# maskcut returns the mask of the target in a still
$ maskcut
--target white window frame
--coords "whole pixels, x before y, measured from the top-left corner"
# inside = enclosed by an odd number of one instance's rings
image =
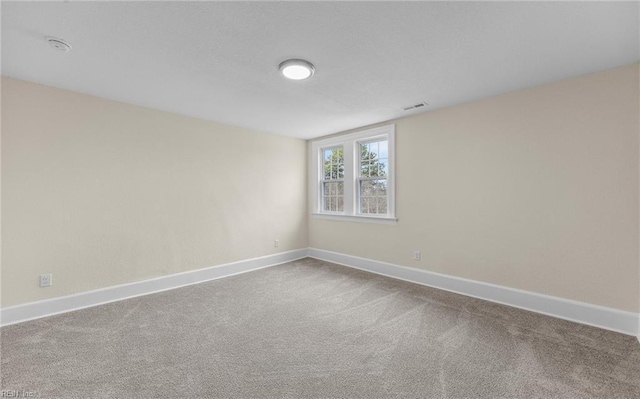
[[[342,212],[334,211],[328,211],[324,210],[324,199],[325,195],[323,195],[324,185],[326,183],[343,183],[343,205],[344,203],[344,175],[341,179],[338,175],[335,179],[332,178],[326,179],[324,175],[324,151],[342,148],[344,153],[344,148],[340,145],[335,146],[323,147],[320,151],[320,155],[322,162],[322,169],[320,170],[319,183],[320,197],[319,208],[323,213],[332,214],[342,214]],[[343,160],[343,166],[346,170],[346,165],[344,165],[344,158]]]
[[[348,134],[340,135],[318,140],[312,142],[313,174],[312,184],[314,196],[312,217],[320,219],[325,219],[370,223],[397,224],[395,213],[395,125],[391,124]],[[388,153],[387,190],[388,194],[386,215],[362,214],[358,213],[358,176],[360,152],[359,143],[377,140],[386,139],[388,142]],[[321,188],[323,177],[323,150],[342,145],[344,153],[344,212],[323,212],[322,207]]]

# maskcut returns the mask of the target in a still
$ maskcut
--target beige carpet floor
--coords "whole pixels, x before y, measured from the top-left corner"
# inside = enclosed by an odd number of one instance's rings
[[[24,390],[42,398],[362,398],[406,397],[411,398],[640,398],[640,344],[631,337],[322,262],[306,259],[223,279],[2,328],[1,333],[1,389]]]

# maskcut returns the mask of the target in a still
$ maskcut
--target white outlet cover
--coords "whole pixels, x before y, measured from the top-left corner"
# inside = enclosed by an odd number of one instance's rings
[[[52,285],[52,274],[42,274],[44,275],[40,275],[40,287],[48,287]]]

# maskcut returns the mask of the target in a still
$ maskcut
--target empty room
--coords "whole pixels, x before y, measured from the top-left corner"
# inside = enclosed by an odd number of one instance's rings
[[[1,1],[1,183],[0,398],[640,398],[640,2],[357,2]]]

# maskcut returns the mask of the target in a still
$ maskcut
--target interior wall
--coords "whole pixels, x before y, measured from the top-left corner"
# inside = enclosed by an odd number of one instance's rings
[[[307,247],[306,188],[306,149],[304,141],[186,117],[3,77],[2,84],[2,307],[70,294]],[[53,273],[53,286],[39,289],[38,276],[44,273]],[[280,246],[274,249],[274,238],[279,240]]]
[[[396,203],[397,225],[368,224],[309,218],[309,240],[311,247],[372,259],[633,312],[639,312],[639,204],[638,64],[619,68],[396,120]],[[411,260],[414,249],[423,252],[421,261]]]

